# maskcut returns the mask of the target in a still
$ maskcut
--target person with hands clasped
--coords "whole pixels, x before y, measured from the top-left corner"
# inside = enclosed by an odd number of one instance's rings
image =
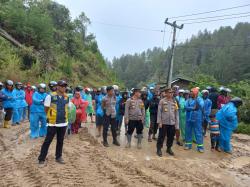
[[[134,129],[136,129],[137,137],[138,137],[137,144],[137,148],[140,149],[142,148],[141,144],[143,135],[142,136],[143,126],[145,122],[145,109],[143,101],[141,100],[141,96],[140,89],[134,89],[133,92],[133,96],[126,101],[125,110],[125,114],[124,116],[125,120],[125,124],[129,125],[128,126],[127,137],[127,143],[126,148],[130,148],[131,147],[131,143],[132,135],[134,131]]]
[[[44,137],[45,136],[47,132],[47,128],[46,115],[44,105],[44,101],[47,95],[46,90],[46,85],[43,83],[42,83],[38,85],[38,91],[35,92],[32,97],[32,104],[30,108],[30,138],[33,139],[40,137]]]
[[[169,155],[174,156],[174,153],[171,148],[173,144],[175,133],[176,130],[179,129],[179,115],[178,106],[177,102],[173,99],[173,92],[171,88],[166,88],[165,91],[165,96],[164,98],[160,100],[158,108],[157,118],[157,122],[159,125],[159,133],[157,143],[157,155],[161,157],[162,157],[162,153],[161,148],[163,147],[163,143],[166,135],[167,137],[167,151],[166,151]]]

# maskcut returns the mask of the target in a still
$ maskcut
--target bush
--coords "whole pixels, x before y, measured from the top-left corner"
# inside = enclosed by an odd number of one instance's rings
[[[246,134],[250,135],[250,124],[246,124],[242,122],[240,123],[239,123],[238,127],[235,132],[238,133]]]

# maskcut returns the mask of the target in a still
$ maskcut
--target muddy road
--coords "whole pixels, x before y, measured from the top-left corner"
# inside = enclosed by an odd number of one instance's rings
[[[187,187],[196,186],[249,186],[250,182],[250,137],[245,135],[234,135],[233,141],[234,151],[232,155],[210,151],[209,146],[209,137],[205,138],[206,151],[203,155],[194,150],[186,151],[181,147],[174,145],[173,149],[176,155],[173,157],[168,156],[165,152],[162,158],[157,157],[155,153],[155,148],[156,142],[148,143],[146,138],[147,128],[145,131],[142,150],[137,151],[135,139],[133,139],[132,148],[127,150],[125,147],[126,140],[123,131],[119,139],[122,145],[119,147],[112,146],[105,149],[100,143],[102,139],[95,139],[95,129],[93,124],[85,124],[78,135],[66,136],[63,155],[66,165],[59,165],[54,161],[55,147],[55,140],[50,147],[46,168],[38,168],[37,159],[43,139],[29,140],[29,125],[26,124],[8,129],[0,128],[0,186],[21,186],[25,187],[40,186],[107,186],[163,186],[183,186]]]

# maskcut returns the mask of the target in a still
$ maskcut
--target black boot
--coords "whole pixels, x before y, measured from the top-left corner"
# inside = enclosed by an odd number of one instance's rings
[[[117,140],[116,138],[113,142],[114,145],[119,146],[120,146],[120,144]]]
[[[109,145],[107,141],[104,141],[103,144],[104,147],[109,147]]]
[[[169,155],[174,156],[174,153],[171,148],[167,148],[167,151],[166,151]]]
[[[157,149],[157,155],[160,157],[162,157],[162,153],[161,149]]]

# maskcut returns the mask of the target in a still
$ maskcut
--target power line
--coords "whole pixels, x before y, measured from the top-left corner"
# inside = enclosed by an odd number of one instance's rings
[[[219,48],[234,47],[246,47],[250,46],[250,44],[239,44],[225,45],[206,45],[202,44],[199,46],[193,46],[189,45],[191,46],[186,45],[188,46],[180,45],[175,46],[178,48],[197,48],[199,49],[203,47],[214,48]]]
[[[204,21],[192,22],[183,23],[186,25],[192,24],[203,23],[212,22],[224,20],[233,19],[246,17],[250,17],[250,13],[249,15],[234,17],[224,18],[220,19],[208,20]]]
[[[108,26],[120,28],[132,29],[137,30],[149,31],[154,32],[164,32],[163,30],[159,29],[155,29],[140,27],[133,26],[127,25],[122,25],[107,23],[96,21],[92,21],[92,23],[95,23]]]
[[[245,12],[243,13],[229,14],[215,16],[205,17],[195,18],[189,19],[175,20],[178,21],[182,21],[180,22],[186,21],[199,20],[206,19],[215,18],[224,17],[231,16],[240,15],[249,14],[250,12]]]
[[[209,11],[196,13],[183,15],[179,16],[170,17],[169,19],[177,18],[186,17],[194,16],[199,15],[211,13],[222,11],[234,9],[245,7],[250,6],[250,4],[247,4],[243,5],[232,7],[220,9]]]

